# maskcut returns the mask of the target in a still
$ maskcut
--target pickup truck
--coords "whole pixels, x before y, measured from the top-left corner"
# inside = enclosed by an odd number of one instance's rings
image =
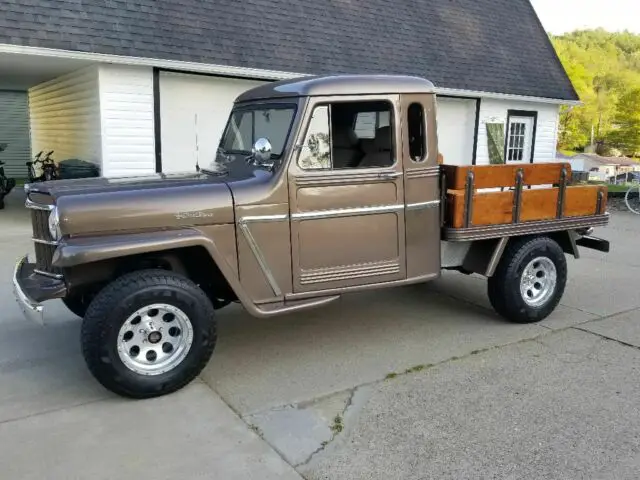
[[[497,314],[514,323],[538,322],[548,316],[560,302],[567,279],[566,255],[579,256],[579,246],[608,252],[609,242],[591,235],[594,228],[608,224],[606,187],[573,184],[569,163],[449,166],[438,151],[435,88],[427,79],[393,75],[340,75],[304,78],[261,85],[240,95],[236,100],[212,162],[182,174],[157,174],[143,177],[60,180],[26,185],[26,208],[31,211],[35,259],[19,258],[14,271],[14,293],[26,316],[43,323],[43,303],[58,298],[82,320],[81,347],[89,371],[105,388],[125,397],[148,398],[173,392],[193,381],[210,359],[216,343],[216,310],[238,301],[250,315],[266,318],[329,304],[348,293],[437,280],[444,268],[487,277],[488,296]]]

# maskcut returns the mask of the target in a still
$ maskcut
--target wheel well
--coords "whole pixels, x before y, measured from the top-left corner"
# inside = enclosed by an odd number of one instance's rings
[[[69,268],[64,274],[68,279],[70,293],[93,291],[98,290],[116,278],[134,271],[149,269],[159,269],[171,271],[184,275],[200,287],[211,299],[223,299],[229,301],[237,301],[237,296],[213,259],[204,247],[195,246],[121,257]]]
[[[497,266],[508,243],[519,238],[525,238],[546,237],[555,241],[561,247],[565,254],[573,255],[575,258],[579,258],[579,252],[575,242],[575,236],[573,231],[560,231],[531,235],[526,235],[500,239],[493,239],[477,241],[473,242],[464,260],[461,270],[464,273],[477,273],[489,277],[493,276],[494,271]]]

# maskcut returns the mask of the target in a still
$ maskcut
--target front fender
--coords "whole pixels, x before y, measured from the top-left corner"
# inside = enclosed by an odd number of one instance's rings
[[[194,228],[184,228],[161,231],[109,235],[94,237],[80,237],[63,240],[57,248],[53,256],[52,262],[55,267],[66,268],[135,255],[197,246],[204,247],[211,256],[232,289],[242,304],[251,311],[255,310],[255,306],[240,284],[237,272],[237,266],[230,263],[231,258],[222,251],[211,237]]]

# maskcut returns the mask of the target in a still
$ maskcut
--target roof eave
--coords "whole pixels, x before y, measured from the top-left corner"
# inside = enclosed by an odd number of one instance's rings
[[[443,96],[469,97],[495,99],[509,101],[507,100],[526,102],[553,104],[572,106],[579,106],[583,104],[580,100],[575,100],[556,98],[539,97],[504,93],[458,89],[454,89],[441,87],[436,87],[436,94]]]
[[[143,66],[187,72],[261,80],[271,81],[293,79],[312,75],[306,73],[256,69],[252,68],[163,59],[106,54],[7,44],[0,44],[0,53],[8,53],[90,61],[95,62],[134,66]],[[580,101],[564,99],[537,97],[503,93],[436,87],[434,92],[439,95],[485,98],[574,106],[581,105]]]

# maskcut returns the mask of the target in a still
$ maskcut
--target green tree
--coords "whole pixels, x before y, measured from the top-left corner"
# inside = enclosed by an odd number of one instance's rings
[[[620,137],[620,110],[632,100],[630,93],[640,87],[640,36],[628,32],[612,33],[598,29],[577,31],[560,36],[552,36],[551,40],[561,61],[583,104],[582,106],[561,109],[559,135],[559,147],[564,149],[579,150],[589,145],[593,130],[595,142],[602,147],[622,145]]]
[[[610,142],[626,154],[629,155],[635,155],[640,154],[640,88],[636,88],[623,95],[618,101],[616,114],[614,118],[615,126],[609,136]]]

